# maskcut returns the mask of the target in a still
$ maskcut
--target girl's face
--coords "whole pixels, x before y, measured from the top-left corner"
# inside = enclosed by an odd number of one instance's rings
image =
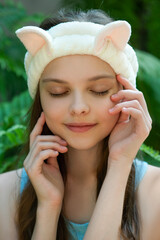
[[[46,118],[46,122],[49,128],[54,134],[59,136],[67,141],[68,145],[76,149],[87,149],[92,147],[105,138],[112,130],[118,119],[119,115],[113,116],[109,114],[108,110],[114,106],[114,103],[110,100],[110,96],[115,93],[121,88],[116,79],[116,75],[112,68],[107,63],[95,56],[87,55],[70,55],[58,58],[49,63],[42,74],[40,80],[40,97],[43,110]],[[96,124],[94,127],[85,132],[73,132],[64,124],[73,123],[83,123],[81,122]],[[98,92],[105,92],[104,94],[99,95]]]

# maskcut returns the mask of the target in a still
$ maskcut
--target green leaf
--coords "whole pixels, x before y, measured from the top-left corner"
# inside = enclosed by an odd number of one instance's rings
[[[148,146],[144,144],[142,144],[140,148],[140,150],[147,154],[153,158],[157,161],[160,162],[160,152],[159,151],[155,151],[153,148]]]
[[[0,148],[0,155],[2,155],[6,150],[7,152],[7,150],[19,145],[23,144],[25,142],[24,135],[26,128],[25,126],[21,125],[16,125],[12,127],[5,131],[3,130],[0,131],[0,137],[1,141]]]
[[[5,102],[0,104],[0,129],[7,129],[13,125],[16,124],[20,123],[20,122],[24,124],[25,123],[25,119],[24,116],[27,112],[32,102],[32,100],[30,96],[29,95],[28,91],[26,91],[24,92],[18,96],[14,97],[12,101],[10,102]]]

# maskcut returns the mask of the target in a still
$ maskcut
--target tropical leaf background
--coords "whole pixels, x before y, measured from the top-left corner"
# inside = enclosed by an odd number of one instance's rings
[[[25,155],[18,159],[19,153],[27,139],[27,135],[25,131],[27,123],[26,120],[26,114],[32,102],[27,90],[26,77],[23,64],[25,52],[25,49],[16,37],[15,32],[17,29],[30,23],[33,25],[38,25],[46,16],[42,13],[36,13],[29,15],[23,5],[19,3],[15,3],[11,1],[7,1],[4,3],[0,3],[0,84],[0,173],[22,167]],[[143,92],[146,100],[149,111],[153,120],[153,126],[150,135],[142,145],[137,155],[140,158],[152,165],[160,167],[160,92],[160,62],[159,58],[160,52],[159,46],[160,37],[157,32],[156,38],[152,35],[159,27],[159,10],[160,4],[158,1],[130,1],[124,0],[123,4],[117,0],[113,1],[80,1],[72,2],[62,1],[62,7],[67,6],[67,7],[87,9],[92,8],[100,8],[106,11],[115,19],[125,19],[130,22],[134,29],[134,33],[130,42],[136,51],[139,62],[139,70],[137,80],[137,88]],[[139,11],[141,6],[141,14]]]

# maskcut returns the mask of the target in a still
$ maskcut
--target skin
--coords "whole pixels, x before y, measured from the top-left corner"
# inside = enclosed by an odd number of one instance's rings
[[[119,113],[113,115],[109,113],[109,109],[115,106],[115,104],[111,99],[112,94],[117,93],[123,86],[117,81],[115,73],[111,66],[97,57],[89,55],[71,55],[58,58],[49,63],[43,72],[40,79],[40,96],[41,102],[47,125],[53,134],[57,135],[66,140],[68,144],[67,148],[68,152],[63,154],[67,157],[67,174],[70,179],[79,182],[85,182],[96,175],[96,170],[100,155],[100,152],[103,140],[113,129],[119,117]],[[83,133],[75,133],[68,129],[64,124],[67,123],[73,123],[77,122],[98,123],[95,127]],[[66,84],[58,83],[51,81],[44,82],[44,79],[50,79],[53,78],[60,79],[68,82]],[[89,82],[88,79],[100,75],[109,75],[110,77],[101,78],[96,81]],[[57,97],[51,96],[50,93],[60,94],[68,91],[68,94]],[[106,94],[102,96],[96,95],[93,91],[98,92],[102,92],[108,90]]]
[[[92,239],[119,239],[118,234],[122,218],[122,213],[127,181],[131,166],[134,158],[141,145],[149,134],[152,122],[142,93],[129,83],[127,79],[115,74],[113,70],[108,64],[93,56],[75,55],[57,59],[51,62],[45,69],[40,80],[40,94],[43,111],[30,135],[30,150],[24,162],[24,167],[29,177],[36,192],[38,203],[36,217],[36,222],[33,234],[31,239],[50,238],[55,239],[56,235],[59,216],[63,204],[64,188],[63,181],[56,158],[57,154],[54,150],[64,153],[66,160],[68,173],[73,184],[68,192],[70,205],[67,205],[67,215],[64,207],[63,214],[72,220],[80,222],[85,222],[91,220],[84,238],[85,240]],[[159,169],[149,166],[150,170],[145,177],[138,191],[140,199],[140,213],[143,218],[142,225],[143,239],[159,239],[158,223],[159,223],[159,186]],[[95,176],[96,166],[100,157],[100,151],[103,139],[110,134],[109,141],[109,152],[107,173],[105,178],[96,205],[94,202],[93,193],[96,189],[91,190],[91,184],[96,186],[95,182],[90,182],[91,176]],[[96,122],[98,126],[85,133],[76,133],[72,132],[65,127],[64,123],[81,121],[92,122]],[[1,180],[3,188],[13,192],[12,183],[14,183],[12,176],[8,177],[8,173],[4,173]],[[68,81],[67,85],[59,85],[52,82],[44,84],[42,80],[49,77],[59,78]],[[11,227],[9,234],[13,234],[16,228],[10,217],[11,212],[8,212],[7,217],[2,219],[2,229],[3,229],[11,219]],[[54,91],[56,87],[60,91],[69,91],[69,94],[60,98],[50,97],[49,92]],[[111,78],[105,78],[93,83],[88,83],[87,79],[102,74],[110,74]],[[53,133],[53,136],[47,136],[41,135],[45,121]],[[9,192],[3,195],[0,200],[4,206],[8,207],[11,201],[6,201]],[[93,91],[103,91],[107,89],[110,91],[103,96],[94,95]],[[67,150],[60,148],[66,144],[61,142],[61,138],[67,140]],[[47,165],[43,162],[47,158]],[[2,234],[6,235],[6,231],[4,230]],[[16,209],[15,206],[10,209]],[[12,180],[7,183],[8,179]],[[15,175],[17,177],[17,171]]]

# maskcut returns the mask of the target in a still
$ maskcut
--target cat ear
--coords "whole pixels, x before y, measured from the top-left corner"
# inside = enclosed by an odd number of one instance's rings
[[[105,25],[102,29],[98,34],[95,40],[95,51],[99,52],[103,47],[107,40],[112,41],[112,42],[115,46],[117,49],[122,50],[124,49],[126,45],[129,40],[131,33],[131,28],[130,24],[126,21],[122,21],[118,20],[120,21],[115,21]]]
[[[17,36],[21,41],[24,45],[28,52],[33,56],[44,46],[42,45],[48,44],[46,45],[51,46],[52,44],[52,39],[49,33],[46,31],[38,27],[34,26],[26,26],[17,30],[16,33]]]

